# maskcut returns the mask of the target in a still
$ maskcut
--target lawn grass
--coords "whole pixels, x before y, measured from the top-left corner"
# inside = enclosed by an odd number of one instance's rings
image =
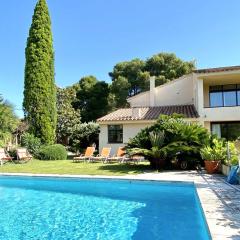
[[[109,164],[97,163],[74,163],[70,160],[43,161],[37,160],[31,160],[29,163],[21,164],[7,163],[0,167],[0,173],[22,173],[45,174],[70,174],[75,175],[73,174],[80,175],[108,175],[112,176],[134,174],[139,174],[150,170],[150,166],[149,163],[129,164],[123,164],[113,163]]]

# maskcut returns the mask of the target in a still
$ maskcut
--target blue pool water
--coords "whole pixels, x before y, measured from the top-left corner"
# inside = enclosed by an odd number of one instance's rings
[[[77,240],[81,239],[86,240],[126,240],[131,239],[138,240],[153,240],[158,239],[169,240],[173,239],[182,240],[204,240],[210,239],[205,221],[194,185],[192,184],[118,180],[66,179],[18,177],[0,177],[0,239],[9,240],[26,240],[30,239],[37,240]]]

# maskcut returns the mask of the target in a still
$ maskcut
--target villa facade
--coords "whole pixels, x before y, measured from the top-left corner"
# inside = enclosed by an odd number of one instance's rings
[[[100,125],[99,148],[106,146],[111,146],[113,154],[119,146],[123,146],[143,128],[151,125],[156,121],[160,114],[165,114],[170,115],[174,113],[184,114],[186,121],[197,122],[205,127],[212,133],[216,134],[221,137],[231,140],[235,139],[240,136],[240,66],[227,67],[204,69],[196,70],[190,74],[174,80],[161,86],[155,87],[155,81],[153,77],[150,80],[150,90],[128,98],[130,108],[120,109],[98,119],[97,121]]]

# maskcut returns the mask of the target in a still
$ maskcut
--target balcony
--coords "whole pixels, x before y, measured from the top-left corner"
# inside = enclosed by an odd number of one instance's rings
[[[240,119],[240,106],[231,106],[229,107],[205,107],[203,110],[203,115],[204,121],[216,121],[214,122],[223,121],[239,121]]]

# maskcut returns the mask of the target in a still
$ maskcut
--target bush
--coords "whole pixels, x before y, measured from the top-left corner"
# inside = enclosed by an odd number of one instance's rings
[[[16,160],[17,158],[17,152],[15,148],[12,149],[8,151],[8,152],[11,158],[12,156],[13,160]]]
[[[21,145],[27,148],[29,152],[35,156],[37,155],[39,150],[41,146],[41,140],[33,135],[34,134],[26,133],[24,134],[23,135],[21,139]]]
[[[227,151],[225,146],[224,141],[216,139],[213,139],[213,141],[212,146],[206,146],[200,150],[200,153],[202,157],[202,159],[206,160],[215,161],[223,161],[225,160],[227,155]]]
[[[210,143],[210,136],[206,129],[198,124],[186,122],[181,116],[175,114],[171,116],[161,115],[158,120],[155,124],[142,130],[132,139],[128,142],[127,147],[128,152],[132,153],[141,154],[145,156],[150,162],[153,167],[157,167],[155,163],[164,160],[165,164],[170,163],[172,159],[177,158],[183,158],[188,155],[188,159],[192,157],[192,159],[201,160],[200,149]],[[163,143],[155,145],[152,140],[152,136],[156,137],[162,132],[164,132],[164,136]],[[156,158],[156,154],[160,155],[158,154],[161,153],[162,159]]]
[[[100,131],[99,124],[92,122],[88,122],[90,123],[83,123],[79,125],[78,126],[77,130],[76,128],[73,134],[70,138],[69,140],[70,150],[75,152],[86,148],[94,143],[97,145],[98,145],[98,136]]]
[[[55,144],[53,145],[45,146],[40,149],[38,153],[38,158],[42,160],[66,160],[67,158],[67,152],[64,146],[60,144]]]

